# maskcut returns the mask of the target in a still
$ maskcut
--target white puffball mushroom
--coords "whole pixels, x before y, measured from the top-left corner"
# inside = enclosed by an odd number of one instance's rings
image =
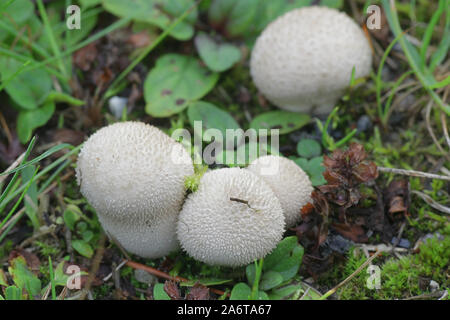
[[[280,202],[268,185],[248,170],[237,168],[224,168],[207,172],[201,179],[198,190],[188,196],[180,213],[177,228],[178,239],[183,249],[193,258],[211,265],[234,266],[245,265],[265,256],[273,250],[282,238],[285,225]]]
[[[93,134],[84,144],[78,156],[76,173],[81,192],[95,209],[104,230],[125,249],[132,253],[148,258],[159,258],[178,248],[176,237],[176,221],[185,196],[184,178],[194,173],[193,164],[188,152],[177,142],[157,128],[140,122],[121,122],[104,127]]]
[[[367,76],[370,72],[372,57],[370,45],[361,28],[346,14],[335,9],[324,7],[312,6],[292,10],[279,17],[268,25],[259,36],[251,53],[250,70],[253,81],[260,92],[275,105],[282,109],[298,112],[308,112],[321,115],[331,112],[336,102],[342,95],[350,83],[353,66],[355,70],[354,78]]]
[[[297,224],[301,219],[301,210],[304,205],[311,201],[311,194],[313,187],[307,174],[292,160],[278,156],[269,155],[255,159],[246,169],[257,175],[269,185],[279,200],[285,217],[286,227],[291,227]]]

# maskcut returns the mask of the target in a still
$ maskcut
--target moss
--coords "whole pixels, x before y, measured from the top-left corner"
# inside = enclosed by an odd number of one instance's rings
[[[443,288],[450,286],[450,280],[446,277],[449,271],[450,259],[450,237],[447,235],[443,241],[436,238],[429,239],[419,247],[420,251],[416,254],[405,256],[400,259],[391,258],[382,265],[380,274],[381,284],[381,289],[369,289],[367,286],[367,280],[369,276],[366,269],[362,271],[346,285],[338,291],[337,296],[340,299],[399,299],[423,294],[429,292],[427,287],[430,280],[434,280]],[[335,273],[342,281],[367,260],[363,254],[354,254],[354,250],[352,250],[345,265],[341,266]]]

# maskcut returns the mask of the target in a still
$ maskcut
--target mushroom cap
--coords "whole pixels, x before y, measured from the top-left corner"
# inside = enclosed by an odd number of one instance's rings
[[[176,241],[172,240],[168,243],[168,239],[176,239],[175,228],[169,228],[164,221],[174,222],[181,208],[185,195],[184,178],[194,173],[192,161],[188,153],[181,145],[157,128],[140,122],[123,122],[113,124],[100,129],[85,142],[78,156],[76,173],[81,192],[95,209],[104,227],[123,247],[131,252],[145,257],[154,258],[164,255],[176,248]]]
[[[282,238],[285,224],[280,203],[271,189],[259,178],[248,170],[237,168],[224,168],[206,172],[200,181],[199,188],[196,192],[189,195],[184,204],[178,220],[177,230],[178,238],[183,249],[191,256],[196,259],[211,265],[236,266],[245,265],[270,253]]]
[[[279,17],[268,25],[257,39],[251,54],[250,69],[251,75],[256,86],[265,97],[278,107],[289,111],[310,112],[317,114],[329,113],[350,82],[353,67],[355,67],[355,78],[364,77],[370,73],[372,57],[370,46],[361,28],[346,14],[335,9],[324,7],[312,6],[292,10]]]
[[[311,201],[311,194],[313,187],[307,174],[292,160],[278,156],[268,155],[255,159],[246,169],[257,175],[269,185],[279,200],[285,217],[286,227],[291,227],[298,223],[301,219],[301,210],[304,205]]]

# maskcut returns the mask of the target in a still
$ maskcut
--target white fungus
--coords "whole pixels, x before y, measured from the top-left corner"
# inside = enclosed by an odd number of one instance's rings
[[[265,97],[277,106],[286,110],[300,112],[309,112],[315,114],[325,114],[330,112],[350,82],[353,67],[355,70],[354,78],[367,76],[370,71],[372,58],[370,46],[361,28],[346,14],[335,9],[313,6],[292,10],[279,17],[267,26],[258,38],[251,54],[250,69],[251,75],[256,86]]]
[[[149,258],[162,257],[177,248],[176,231],[176,220],[185,196],[184,178],[194,173],[192,161],[187,151],[178,143],[157,128],[140,122],[123,122],[107,126],[94,133],[84,144],[79,154],[76,173],[81,192],[95,209],[105,230],[127,250],[135,254]]]
[[[293,161],[283,157],[268,155],[259,158],[253,161],[246,169],[261,177],[271,188],[279,200],[285,217],[286,227],[291,227],[298,223],[301,219],[301,208],[312,200],[310,196],[313,189],[311,182],[307,174]]]
[[[200,180],[199,189],[188,197],[184,204],[179,217],[177,229],[178,238],[182,247],[189,255],[198,260],[212,265],[235,266],[245,265],[263,257],[272,251],[281,239],[283,234],[285,225],[280,202],[268,185],[248,170],[237,168],[225,168],[207,172]]]

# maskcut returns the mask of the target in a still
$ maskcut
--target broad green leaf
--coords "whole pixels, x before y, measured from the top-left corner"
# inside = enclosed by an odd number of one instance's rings
[[[5,91],[9,94],[13,101],[26,110],[36,109],[46,98],[52,87],[52,81],[50,75],[42,68],[26,71],[22,71],[6,84]],[[9,79],[16,71],[22,67],[23,63],[10,57],[0,56],[0,74],[3,79]]]
[[[132,1],[114,0],[103,0],[102,2],[105,9],[110,12],[120,17],[129,18],[139,21],[150,23],[157,26],[162,29],[167,28],[173,21],[184,13],[188,9],[193,7],[195,3],[193,0],[173,0],[169,1],[147,0],[136,0]],[[184,21],[180,22],[170,33],[170,35],[179,40],[188,40],[193,36],[194,30],[192,25],[196,21],[197,15],[197,11],[195,7]]]
[[[16,286],[22,289],[27,290],[30,295],[34,297],[40,295],[40,290],[41,284],[39,279],[29,270],[25,260],[23,256],[18,256],[11,261],[8,270]]]
[[[282,287],[273,289],[269,294],[270,299],[273,300],[280,300],[290,298],[288,297],[292,295],[297,291],[302,289],[302,285],[289,285]]]
[[[34,10],[34,6],[32,0],[14,0],[5,7],[7,8],[3,8],[4,0],[0,4],[0,19],[11,24],[21,25],[23,23],[32,16]]]
[[[308,172],[310,175],[311,181],[313,186],[316,186],[325,184],[326,182],[325,178],[323,176],[323,172],[325,171],[325,167],[323,165],[323,158],[324,157],[320,156],[309,160],[309,167]]]
[[[265,257],[264,261],[263,270],[266,271],[271,270],[283,259],[289,256],[290,252],[296,247],[298,240],[296,236],[290,236],[283,239],[277,246],[269,255]]]
[[[72,247],[79,253],[83,256],[90,258],[93,256],[94,252],[92,248],[88,243],[83,240],[73,240],[72,243]]]
[[[22,289],[15,286],[10,286],[5,289],[5,300],[23,300],[22,295]]]
[[[155,284],[153,290],[153,294],[154,300],[171,300],[170,298],[164,290],[164,284],[160,283],[156,283],[158,284]]]
[[[320,0],[320,5],[326,6],[332,8],[342,8],[344,3],[344,1],[342,0]]]
[[[251,288],[245,283],[237,283],[233,288],[231,292],[230,299],[231,300],[248,300],[251,294]]]
[[[262,291],[258,291],[258,300],[269,300],[269,297],[266,292]]]
[[[85,242],[88,242],[93,239],[94,235],[93,231],[87,230],[82,233],[82,237]]]
[[[43,106],[38,108],[34,110],[26,110],[20,111],[19,115],[17,119],[17,131],[19,139],[22,143],[28,142],[31,138],[33,130],[41,126],[45,125],[52,116],[54,112],[55,108],[55,104],[52,102],[46,102]]]
[[[306,114],[297,113],[280,110],[277,111],[272,111],[261,114],[255,117],[250,123],[250,127],[256,130],[264,129],[268,130],[266,134],[270,135],[270,129],[279,129],[279,134],[286,134],[299,129],[310,122],[310,116]]]
[[[321,155],[321,147],[319,143],[315,140],[311,139],[304,139],[300,141],[299,141],[297,145],[297,153],[302,157],[310,159],[311,158],[316,157]]]
[[[272,154],[278,154],[270,150],[269,145],[260,144],[256,142],[249,142],[251,143],[242,144],[234,150],[230,150],[224,149],[219,151],[216,155],[215,162],[218,164],[223,164],[231,167],[240,166],[245,166],[247,165],[257,158],[263,155]]]
[[[260,0],[248,0],[244,1],[240,0],[213,0],[209,9],[208,16],[210,24],[215,28],[223,30],[228,37],[238,37],[249,31],[258,11],[258,7],[260,4]]]
[[[226,70],[232,67],[235,63],[239,61],[241,57],[241,52],[239,48],[229,43],[222,43],[217,41],[205,33],[201,32],[195,37],[195,45],[199,54],[203,61],[212,71],[221,72]]]
[[[218,79],[218,74],[210,71],[205,67],[201,65],[200,61],[192,57],[175,54],[166,54],[158,59],[155,66],[149,73],[144,84],[144,95],[146,102],[146,112],[155,117],[166,117],[180,112],[188,106],[188,104],[203,97],[213,88]]]
[[[304,251],[303,247],[297,243],[297,237],[293,236],[286,238],[282,240],[274,251],[270,255],[265,258],[265,262],[263,267],[264,271],[275,271],[281,274],[283,278],[283,282],[288,280],[295,276],[299,269],[302,259]]]
[[[204,131],[208,129],[216,129],[220,131],[222,135],[224,141],[225,141],[226,133],[227,129],[235,130],[240,128],[239,125],[231,115],[227,112],[221,109],[210,103],[201,101],[197,101],[190,104],[187,111],[188,118],[193,128],[195,121],[201,121],[203,132],[203,140],[211,143],[213,136]],[[239,139],[236,143],[237,143],[241,140]]]
[[[247,281],[250,286],[252,286],[255,281],[256,273],[256,267],[254,263],[250,263],[252,264],[247,265],[246,269],[246,273]]]
[[[80,220],[81,216],[81,211],[77,206],[73,204],[68,204],[63,214],[63,218],[65,223],[69,228],[69,229],[73,231],[76,223]]]
[[[307,6],[311,4],[312,0],[279,0],[275,1],[271,0],[264,0],[260,2],[258,14],[255,18],[254,24],[257,26],[255,31],[259,34],[267,25],[278,17],[291,10]]]
[[[263,273],[261,280],[259,284],[259,289],[263,291],[266,291],[274,288],[278,286],[282,283],[283,283],[283,276],[279,273],[275,271],[269,271]]]

